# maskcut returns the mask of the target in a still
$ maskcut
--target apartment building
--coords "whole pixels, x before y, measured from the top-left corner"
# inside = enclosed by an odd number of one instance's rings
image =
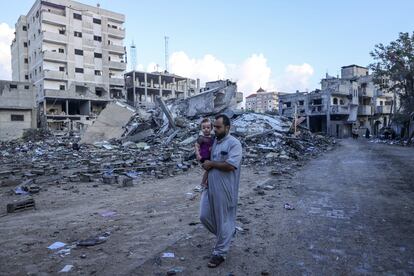
[[[43,122],[52,128],[61,128],[70,121],[72,127],[79,128],[89,123],[110,99],[123,97],[124,78],[123,76],[126,66],[124,41],[125,35],[124,25],[125,15],[102,9],[99,5],[95,7],[68,0],[37,0],[27,14],[20,16],[15,26],[15,38],[11,44],[12,60],[12,80],[17,81],[28,81],[34,84],[36,95],[36,99]]]
[[[35,92],[34,87],[31,83],[27,82],[4,81],[0,81],[0,141],[16,139],[21,137],[25,129],[36,128],[36,116],[37,114],[35,104]]]
[[[141,71],[132,71],[125,74],[125,78],[126,98],[128,103],[133,106],[144,105],[150,105],[155,103],[155,98],[159,96],[166,100],[172,98],[181,98],[183,99],[200,93],[200,79],[195,80],[166,72],[152,72],[152,73]]]
[[[283,94],[285,93],[272,92],[268,92],[261,88],[259,88],[256,93],[254,93],[246,97],[245,100],[246,100],[245,107],[246,110],[251,111],[262,113],[268,111],[273,112],[277,112],[278,110],[278,96],[279,94]]]
[[[321,81],[321,89],[316,90],[309,93],[304,92],[280,96],[279,107],[279,114],[284,116],[293,117],[295,113],[299,116],[306,116],[306,122],[311,131],[316,132],[325,132],[340,138],[345,137],[349,137],[353,131],[358,131],[362,136],[368,128],[370,133],[377,134],[380,128],[387,125],[391,112],[391,107],[393,100],[391,94],[381,91],[373,82],[372,77],[367,68],[356,65],[349,65],[341,68],[341,77],[334,77],[327,75]]]

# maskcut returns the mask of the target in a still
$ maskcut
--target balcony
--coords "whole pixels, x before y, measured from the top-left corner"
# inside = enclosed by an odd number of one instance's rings
[[[120,39],[124,39],[125,37],[125,30],[123,29],[117,29],[110,27],[108,27],[108,36],[111,37]]]
[[[372,109],[370,105],[361,105],[359,106],[358,107],[358,115],[369,116],[373,114]]]
[[[349,109],[347,105],[332,105],[331,108],[331,114],[335,114],[344,115],[349,114]]]
[[[51,98],[72,99],[93,100],[108,101],[107,96],[101,97],[98,96],[94,93],[90,93],[92,92],[88,91],[84,93],[79,93],[72,90],[66,90],[48,89],[44,89],[44,94],[46,98]]]
[[[390,114],[391,112],[391,105],[385,105],[381,106],[376,106],[376,114]]]
[[[373,97],[374,93],[373,89],[361,88],[359,90],[359,96],[368,97]]]
[[[111,85],[124,86],[125,82],[124,83],[124,78],[114,77],[110,77],[109,80],[109,84]]]
[[[61,15],[54,14],[49,12],[43,11],[42,14],[42,20],[43,22],[58,26],[66,26],[67,22],[67,18],[65,16]]]
[[[65,72],[60,71],[44,70],[43,72],[43,76],[45,79],[62,80],[67,80],[67,73]]]
[[[110,53],[115,53],[115,54],[119,53],[124,54],[125,52],[124,46],[116,45],[110,44],[112,45],[107,45],[107,48]]]
[[[349,87],[348,87],[344,85],[338,85],[331,94],[332,95],[350,95]]]
[[[67,43],[67,36],[65,35],[49,32],[44,31],[43,34],[43,41],[48,42],[60,44],[66,45]]]
[[[318,115],[325,114],[326,110],[325,111],[325,106],[323,105],[310,105],[309,108],[310,113],[313,115]]]
[[[52,61],[67,62],[67,57],[65,53],[54,52],[50,51],[44,51],[43,54],[43,59],[45,60]]]
[[[118,61],[110,61],[109,64],[109,68],[112,69],[125,71],[126,69],[126,63]]]

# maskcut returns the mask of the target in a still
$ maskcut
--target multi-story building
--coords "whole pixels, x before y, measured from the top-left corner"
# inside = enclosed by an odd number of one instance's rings
[[[273,112],[277,112],[278,110],[278,96],[279,94],[283,94],[285,93],[272,92],[268,92],[261,88],[259,88],[256,93],[250,95],[245,98],[246,100],[246,104],[245,109],[249,111],[252,111],[262,113],[268,111]]]
[[[140,71],[132,71],[125,74],[126,99],[129,104],[134,106],[141,105],[150,105],[155,103],[155,99],[158,95],[164,99],[177,98],[185,98],[200,93],[200,83],[199,79],[196,80],[180,76],[166,72],[154,72],[152,73]]]
[[[29,81],[34,84],[41,117],[48,122],[49,127],[57,127],[66,122],[79,122],[75,125],[88,124],[90,118],[93,118],[95,113],[100,111],[110,99],[122,97],[124,84],[123,74],[126,68],[124,40],[125,36],[125,30],[123,26],[125,19],[124,15],[103,9],[99,5],[95,7],[68,0],[37,0],[27,14],[19,18],[15,26],[16,34],[11,46],[12,58],[12,78],[16,81]]]
[[[391,112],[392,97],[391,94],[381,91],[373,82],[372,77],[367,68],[356,65],[342,66],[341,77],[332,77],[327,74],[325,78],[321,80],[321,91],[319,89],[309,93],[299,93],[280,96],[279,107],[279,113],[284,116],[293,117],[296,109],[297,116],[306,116],[307,125],[311,131],[318,132],[325,132],[337,137],[347,137],[351,135],[352,131],[357,131],[364,135],[366,128],[375,135],[381,127],[386,126]]]
[[[0,140],[9,140],[19,138],[21,137],[25,129],[36,128],[36,119],[35,96],[34,86],[28,82],[0,81]]]

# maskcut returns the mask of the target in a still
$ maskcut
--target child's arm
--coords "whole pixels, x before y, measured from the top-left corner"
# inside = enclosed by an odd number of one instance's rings
[[[200,154],[200,146],[198,142],[196,142],[195,145],[195,152],[196,158],[199,162],[202,158]]]

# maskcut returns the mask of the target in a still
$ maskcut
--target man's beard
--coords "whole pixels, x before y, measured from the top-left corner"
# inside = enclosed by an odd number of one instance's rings
[[[218,140],[220,140],[226,136],[227,134],[225,131],[224,133],[218,134],[216,132],[216,136]]]

